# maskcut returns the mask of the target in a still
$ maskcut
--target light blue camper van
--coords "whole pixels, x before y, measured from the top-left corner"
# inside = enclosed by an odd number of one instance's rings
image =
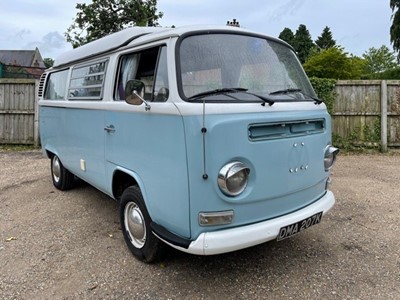
[[[146,262],[155,261],[165,244],[188,253],[210,255],[233,251],[273,240],[283,240],[321,221],[321,217],[335,204],[334,196],[329,189],[330,171],[339,150],[332,146],[330,117],[324,104],[316,96],[292,48],[280,40],[239,28],[198,26],[175,29],[136,27],[126,29],[70,51],[56,59],[54,66],[43,74],[39,85],[40,132],[43,151],[51,160],[51,177],[56,188],[63,190],[72,189],[75,177],[82,179],[119,202],[121,226],[126,243],[135,256]]]

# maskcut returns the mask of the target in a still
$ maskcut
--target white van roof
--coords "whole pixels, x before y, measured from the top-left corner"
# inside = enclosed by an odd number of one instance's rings
[[[55,60],[53,67],[57,67],[65,65],[102,54],[126,46],[136,39],[141,42],[155,40],[175,36],[179,36],[188,32],[205,31],[227,31],[256,34],[255,32],[240,28],[228,26],[196,25],[194,26],[187,26],[175,28],[155,27],[132,27],[124,29],[116,33],[110,34],[104,37],[64,53]],[[286,44],[286,43],[275,38],[268,37],[270,39]],[[266,34],[257,33],[258,34],[267,37]]]
[[[67,64],[76,61],[81,60],[86,58],[113,50],[119,48],[128,44],[133,40],[139,37],[147,34],[170,30],[170,28],[152,27],[130,27],[104,37],[74,49],[66,52],[59,56],[55,61],[53,66],[55,67]]]

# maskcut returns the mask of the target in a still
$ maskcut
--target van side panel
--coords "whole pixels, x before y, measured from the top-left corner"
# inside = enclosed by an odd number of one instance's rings
[[[84,180],[107,194],[107,184],[105,180],[104,149],[104,111],[96,109],[67,109],[65,116],[65,137],[68,142],[64,150],[68,151],[68,158],[67,162],[70,167],[70,171],[80,178]]]
[[[108,185],[105,180],[104,151],[104,111],[100,109],[87,109],[77,108],[41,106],[40,110],[41,116],[41,134],[45,149],[56,152],[64,166],[73,174],[89,183],[104,192],[109,194],[107,190]]]
[[[141,190],[149,213],[153,221],[174,233],[186,238],[190,238],[190,218],[189,201],[188,178],[185,137],[182,118],[177,111],[173,114],[163,114],[155,113],[157,106],[176,110],[174,106],[167,103],[152,103],[152,110],[145,113],[142,108],[138,111],[123,112],[119,111],[107,111],[105,126],[114,126],[115,132],[106,133],[105,143],[106,149],[107,170],[115,170],[117,166],[122,166],[137,174]],[[113,171],[108,172],[108,183],[112,182]],[[131,106],[132,110],[140,109]]]
[[[64,131],[64,120],[65,108],[50,107],[44,106],[39,106],[40,122],[39,126],[40,130],[40,136],[42,148],[55,154],[60,157],[60,153],[65,153],[63,149],[65,144]],[[64,164],[64,161],[61,162]]]

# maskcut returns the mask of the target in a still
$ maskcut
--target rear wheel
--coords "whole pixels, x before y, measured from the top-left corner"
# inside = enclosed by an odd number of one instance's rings
[[[145,262],[153,262],[160,258],[163,251],[163,247],[162,243],[152,232],[150,226],[151,220],[144,203],[142,195],[138,187],[134,186],[126,188],[122,195],[120,203],[120,221],[125,241],[128,247],[135,257]]]
[[[57,155],[53,155],[51,159],[51,172],[53,184],[57,189],[63,190],[67,190],[72,188],[73,187],[74,179],[74,175],[67,170],[63,165]]]

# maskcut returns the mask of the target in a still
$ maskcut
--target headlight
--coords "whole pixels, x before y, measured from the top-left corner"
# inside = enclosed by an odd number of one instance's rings
[[[337,154],[339,153],[339,149],[334,147],[330,145],[328,145],[325,150],[324,161],[324,163],[325,171],[329,171],[333,165],[336,159]]]
[[[241,162],[236,161],[227,164],[220,169],[218,176],[218,185],[221,190],[225,195],[230,196],[236,196],[240,194],[244,191],[246,187],[248,182],[248,178],[250,170],[246,165]]]

